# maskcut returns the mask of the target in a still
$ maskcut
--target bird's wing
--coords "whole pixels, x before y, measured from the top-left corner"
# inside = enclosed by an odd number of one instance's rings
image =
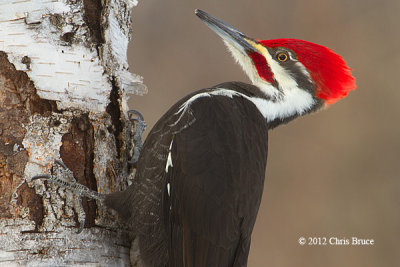
[[[170,161],[167,175],[168,183],[165,192],[164,208],[170,228],[169,261],[171,266],[242,266],[246,264],[251,235],[261,198],[263,187],[267,154],[267,128],[265,120],[253,104],[242,97],[212,96],[198,98],[188,107],[195,120],[190,126],[174,135],[171,146]]]

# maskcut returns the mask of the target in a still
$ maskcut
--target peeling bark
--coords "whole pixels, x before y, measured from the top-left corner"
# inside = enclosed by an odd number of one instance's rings
[[[0,86],[2,90],[0,90],[0,191],[0,218],[13,218],[18,212],[14,210],[10,210],[9,206],[13,198],[12,196],[15,190],[20,194],[19,203],[25,204],[30,201],[28,196],[32,196],[32,190],[26,186],[17,188],[22,182],[26,163],[28,162],[29,156],[22,144],[26,131],[22,124],[28,123],[30,115],[36,113],[45,115],[53,111],[56,107],[54,101],[41,99],[37,96],[35,88],[25,72],[16,70],[14,66],[8,61],[6,53],[0,51]],[[28,215],[35,221],[40,221],[39,217],[44,215],[36,213]],[[26,205],[21,206],[26,208]]]
[[[83,200],[83,207],[86,213],[85,230],[80,234],[76,234],[78,224],[73,195],[67,190],[40,180],[31,182],[31,177],[38,174],[50,173],[55,160],[62,160],[71,171],[78,182],[102,193],[108,193],[127,188],[131,175],[127,162],[132,155],[134,126],[127,118],[127,102],[129,94],[142,94],[147,91],[140,77],[129,72],[126,54],[130,33],[130,10],[137,2],[130,0],[83,0],[35,1],[0,2],[0,251],[0,265],[15,266],[129,266],[129,242],[127,233],[122,230],[114,213],[92,200]]]

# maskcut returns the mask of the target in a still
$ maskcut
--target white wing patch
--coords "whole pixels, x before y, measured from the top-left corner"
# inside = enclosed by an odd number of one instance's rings
[[[172,159],[171,155],[171,151],[173,142],[173,138],[172,140],[169,147],[169,151],[166,164],[165,171],[167,174],[168,172],[169,167],[173,167]]]
[[[170,195],[170,183],[167,183],[167,191],[169,197]]]

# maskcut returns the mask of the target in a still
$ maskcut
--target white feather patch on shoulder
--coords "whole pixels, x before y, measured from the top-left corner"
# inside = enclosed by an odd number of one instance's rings
[[[196,94],[191,97],[185,102],[183,103],[175,114],[184,113],[185,113],[188,108],[193,102],[200,98],[205,97],[210,97],[213,95],[218,95],[227,96],[231,98],[235,95],[239,95],[239,93],[235,91],[227,89],[221,88],[216,88],[216,90]]]
[[[190,98],[184,103],[183,103],[179,109],[176,114],[182,113],[181,112],[186,110],[190,105],[193,102],[197,99],[203,97],[208,97],[211,95],[208,93],[204,92],[195,95]]]

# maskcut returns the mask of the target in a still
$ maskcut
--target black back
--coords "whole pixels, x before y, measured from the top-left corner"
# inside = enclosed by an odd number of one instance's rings
[[[249,96],[255,95],[259,90],[254,86],[242,83],[234,82],[219,85],[213,88],[200,90],[182,99],[169,110],[156,124],[145,141],[139,160],[134,182],[127,190],[109,195],[106,199],[106,204],[119,212],[121,216],[127,220],[139,238],[140,253],[147,266],[191,266],[195,267],[206,266],[246,266],[251,236],[262,195],[267,155],[268,129],[265,119],[252,102],[242,97],[217,95],[199,97],[190,104],[187,109],[178,112],[183,103],[196,94],[209,92],[219,88],[234,90]],[[172,166],[165,170],[171,141],[171,150]],[[168,195],[167,183],[171,187]]]

